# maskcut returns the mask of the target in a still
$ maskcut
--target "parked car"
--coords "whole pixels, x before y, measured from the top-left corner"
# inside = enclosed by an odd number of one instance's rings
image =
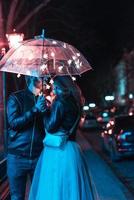
[[[86,115],[82,117],[81,118],[79,126],[79,128],[84,130],[87,129],[94,129],[101,128],[101,127],[97,120],[96,121],[96,117],[92,115],[87,115],[89,114]]]
[[[112,119],[107,123],[106,127],[101,134],[103,141],[103,145],[104,149],[108,151],[110,154],[111,160],[115,161],[120,159],[121,157],[129,155],[134,156],[134,114],[133,116],[129,116],[129,115],[127,116],[122,116],[116,117]]]

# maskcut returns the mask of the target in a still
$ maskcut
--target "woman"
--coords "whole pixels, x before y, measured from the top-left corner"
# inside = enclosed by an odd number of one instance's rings
[[[68,137],[67,143],[63,145],[62,148],[58,147],[53,147],[45,145],[45,147],[41,155],[37,165],[33,181],[30,192],[29,200],[93,200],[92,196],[89,179],[88,173],[86,167],[79,145],[75,142],[76,135],[76,131],[78,124],[76,119],[80,118],[81,102],[80,92],[79,88],[75,85],[70,76],[57,76],[54,80],[53,90],[56,96],[48,116],[45,117],[46,130],[50,133],[53,134],[60,130],[65,131],[67,134],[75,124],[73,131]]]

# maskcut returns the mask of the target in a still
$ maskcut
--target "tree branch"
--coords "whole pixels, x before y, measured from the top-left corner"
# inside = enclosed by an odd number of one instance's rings
[[[6,28],[7,33],[8,33],[13,29],[13,25],[14,21],[13,19],[16,7],[18,3],[18,0],[12,0],[11,6],[10,9],[8,16]]]
[[[15,20],[18,16],[20,12],[23,7],[25,0],[21,0],[18,5],[17,8],[15,15],[15,19],[14,17]]]
[[[2,5],[2,1],[0,0],[0,38],[3,38],[4,36],[4,24],[3,21],[4,23],[3,16],[3,12]]]
[[[18,30],[24,26],[35,14],[39,12],[39,10],[40,10],[50,2],[52,0],[44,0],[43,3],[39,4],[36,8],[27,15],[24,19],[16,28]]]

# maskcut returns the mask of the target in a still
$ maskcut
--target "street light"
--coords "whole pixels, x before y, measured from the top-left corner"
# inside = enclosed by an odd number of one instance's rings
[[[89,107],[91,108],[95,108],[96,106],[96,104],[94,103],[89,103]]]
[[[4,71],[3,74],[2,78],[3,84],[3,100],[4,104],[3,102],[4,112],[4,138],[5,136],[4,141],[5,151],[7,151],[7,128],[6,113],[6,95],[7,97],[6,92],[6,74]],[[21,41],[22,43],[24,36],[24,34],[22,33],[16,33],[14,28],[13,33],[9,34],[6,34],[7,40],[8,40],[8,44],[9,48],[15,48],[19,46],[20,44]]]
[[[14,48],[19,46],[20,44],[20,42],[22,42],[24,38],[24,34],[22,33],[16,33],[15,30],[13,30],[14,32],[10,34],[6,34],[6,36],[8,40],[9,49],[10,48],[14,47],[12,48]]]
[[[83,110],[86,111],[90,110],[89,109],[89,106],[83,106]]]
[[[114,96],[110,95],[112,96],[105,96],[105,100],[108,101],[113,101],[114,100]]]
[[[133,99],[134,97],[134,96],[131,92],[129,95],[129,99]]]

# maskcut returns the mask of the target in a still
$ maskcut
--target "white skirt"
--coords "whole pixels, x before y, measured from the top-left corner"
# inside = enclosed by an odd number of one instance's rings
[[[77,143],[72,141],[68,141],[64,147],[63,149],[51,147],[45,147],[41,154],[41,155],[37,164],[33,180],[30,191],[29,200],[93,200],[92,196],[90,180],[87,167],[80,148],[78,144]]]

